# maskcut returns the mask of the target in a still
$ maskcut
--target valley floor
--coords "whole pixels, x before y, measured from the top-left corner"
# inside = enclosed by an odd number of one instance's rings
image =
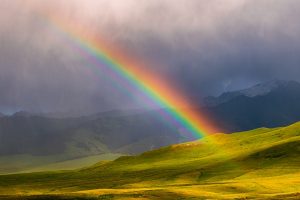
[[[277,181],[274,187],[274,180],[252,180],[237,182],[219,182],[200,185],[182,185],[161,187],[139,188],[108,189],[99,189],[79,191],[78,192],[61,194],[38,194],[6,195],[0,195],[0,199],[7,200],[69,200],[73,199],[80,200],[97,200],[122,199],[156,200],[160,199],[173,200],[182,200],[187,199],[191,200],[212,199],[242,199],[280,200],[293,199],[300,199],[300,184],[298,181],[297,185],[290,184],[295,181],[285,180]],[[300,179],[300,175],[299,177],[295,177],[295,179]],[[277,177],[281,179],[285,177]],[[277,186],[281,184],[281,188]]]

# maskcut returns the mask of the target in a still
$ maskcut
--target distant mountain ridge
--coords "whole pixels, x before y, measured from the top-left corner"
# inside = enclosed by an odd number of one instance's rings
[[[105,153],[139,153],[150,149],[180,142],[187,140],[178,132],[172,127],[161,120],[157,112],[153,111],[151,112],[141,113],[131,112],[127,115],[124,113],[108,113],[76,118],[50,118],[24,112],[19,112],[13,115],[0,118],[0,155],[30,154],[31,155],[47,155],[64,154],[70,158],[74,158]]]
[[[205,98],[204,101],[205,106],[209,107],[212,106],[216,106],[220,104],[225,103],[239,96],[253,97],[266,95],[274,90],[275,90],[281,87],[287,87],[290,85],[300,84],[298,82],[294,81],[277,80],[274,80],[270,81],[258,84],[246,89],[236,91],[226,92],[217,97],[210,96]]]
[[[18,112],[10,116],[0,116],[0,156],[6,155],[25,154],[41,156],[48,155],[58,155],[63,154],[70,158],[75,158],[93,155],[111,153],[134,154],[160,147],[194,139],[183,135],[180,131],[163,121],[158,111],[141,110],[123,111],[116,110],[80,117],[68,117],[58,114],[36,114],[23,111]],[[199,112],[211,119],[215,122],[215,126],[225,133],[248,130],[261,127],[275,127],[288,125],[300,120],[300,83],[293,81],[269,81],[250,88],[238,91],[225,93],[218,97],[214,97],[214,103],[200,109]]]
[[[293,81],[273,81],[260,84],[248,89],[234,92],[226,93],[214,99],[214,105],[211,104],[205,108],[211,115],[213,119],[218,122],[216,125],[226,132],[231,132],[248,130],[260,127],[275,127],[288,125],[300,120],[300,83]]]

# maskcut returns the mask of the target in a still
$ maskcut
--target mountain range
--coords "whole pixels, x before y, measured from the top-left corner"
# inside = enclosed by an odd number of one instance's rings
[[[11,116],[0,117],[0,155],[6,155],[27,154],[39,156],[44,155],[56,155],[64,154],[70,158],[74,158],[92,155],[115,152],[116,153],[138,153],[147,150],[184,141],[186,140],[171,126],[163,122],[155,111],[126,115],[121,111],[119,115],[115,110],[114,114],[110,113],[99,114],[90,116],[75,118],[52,118],[41,116],[33,115],[23,112],[19,112]]]
[[[216,123],[219,128],[225,132],[231,132],[249,130],[260,127],[271,127],[284,126],[300,120],[300,83],[293,81],[282,81],[276,80],[256,85],[250,88],[243,90],[225,93],[218,97],[206,99],[206,110],[217,123]]]
[[[299,84],[295,81],[274,80],[258,84],[255,85],[249,88],[236,91],[226,92],[217,97],[211,96],[209,96],[204,99],[204,103],[206,107],[211,107],[219,105],[223,103],[225,103],[237,97],[242,96],[250,97],[251,98],[259,96],[263,96],[268,94],[273,91],[276,90],[281,87],[283,88],[288,87],[292,84]]]
[[[120,111],[116,110],[82,117],[59,117],[54,114],[34,114],[26,112],[19,112],[10,116],[0,115],[0,156],[21,155],[46,156],[57,155],[64,155],[62,159],[71,159],[94,155],[111,153],[124,154],[136,154],[149,150],[173,144],[192,140],[193,138],[187,137],[181,134],[181,132],[163,121],[157,111],[144,111],[140,110],[126,111]],[[260,127],[274,127],[288,125],[300,120],[300,83],[293,81],[280,81],[276,80],[256,85],[250,88],[238,91],[228,92],[223,94],[218,97],[207,97],[205,106],[201,108],[201,112],[205,113],[209,118],[213,119],[217,127],[225,133],[248,130]]]

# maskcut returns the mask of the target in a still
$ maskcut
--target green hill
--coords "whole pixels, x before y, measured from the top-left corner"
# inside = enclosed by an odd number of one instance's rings
[[[300,199],[300,122],[287,127],[270,129],[262,128],[250,131],[231,134],[217,134],[198,141],[175,145],[144,153],[138,156],[124,156],[112,161],[100,162],[90,167],[77,170],[5,175],[0,176],[0,198],[5,199],[75,199],[132,199],[264,199]]]

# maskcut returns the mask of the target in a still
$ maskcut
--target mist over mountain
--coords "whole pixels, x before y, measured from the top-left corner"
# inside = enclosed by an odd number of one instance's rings
[[[271,92],[279,88],[280,87],[287,87],[292,84],[297,84],[297,82],[296,81],[292,81],[278,80],[274,79],[276,80],[273,80],[254,85],[254,86],[249,88],[235,91],[222,93],[221,95],[217,97],[211,96],[204,98],[204,106],[208,107],[220,105],[219,104],[225,103],[239,96],[253,97],[266,95]]]
[[[51,118],[21,113],[17,113],[11,116],[0,118],[0,155],[28,154],[33,155],[46,155],[65,154],[70,158],[113,152],[130,153],[138,153],[146,150],[184,141],[188,140],[171,126],[163,122],[157,113],[153,111],[139,114],[131,113],[126,114],[124,113],[107,113],[77,118]]]
[[[185,135],[171,125],[164,121],[157,110],[112,110],[114,111],[103,112],[91,115],[79,117],[68,117],[61,113],[39,114],[22,111],[16,113],[10,116],[4,116],[0,117],[0,155],[30,154],[31,155],[57,155],[64,154],[68,158],[73,158],[112,152],[130,154],[134,154],[155,148],[185,141],[193,140],[195,138]],[[285,81],[273,80],[242,90],[224,93],[218,97],[210,97],[206,107],[201,108],[202,112],[214,120],[219,128],[225,133],[248,130],[261,127],[274,127],[287,125],[300,120],[300,83],[293,81]]]

